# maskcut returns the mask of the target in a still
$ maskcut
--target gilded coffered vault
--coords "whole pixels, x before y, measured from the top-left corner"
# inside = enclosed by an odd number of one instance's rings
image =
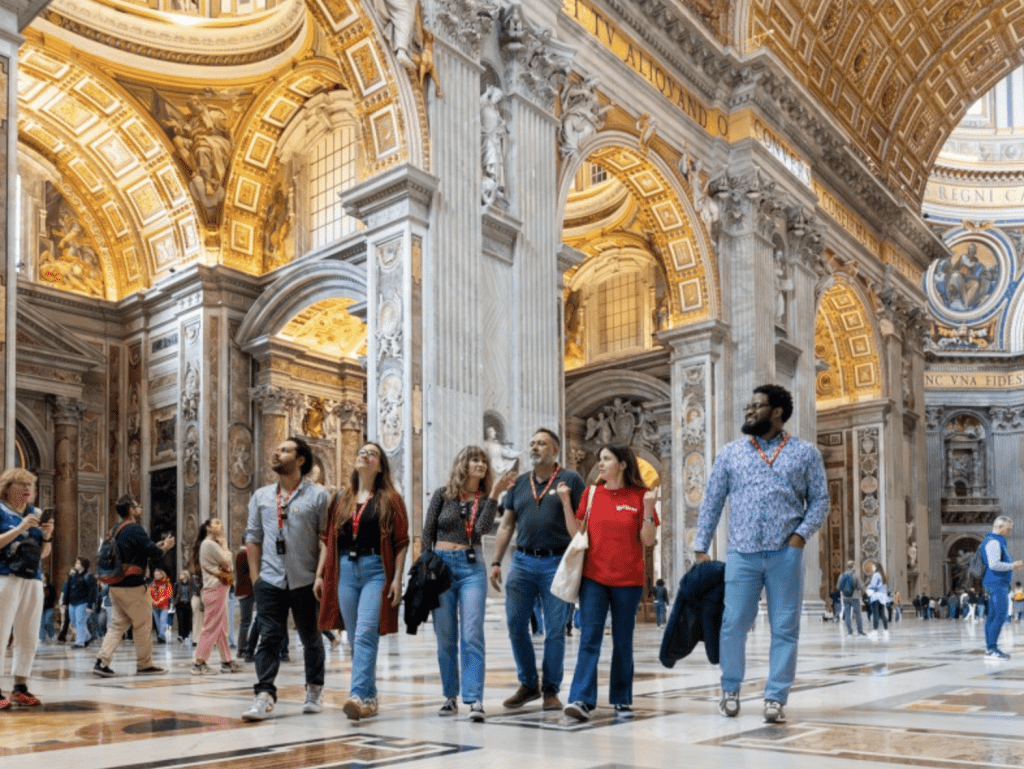
[[[1024,1],[982,2],[978,0],[940,0],[924,3],[913,0],[828,0],[810,3],[799,0],[752,0],[740,28],[748,45],[764,46],[776,53],[792,74],[814,95],[850,135],[873,171],[907,199],[920,203],[932,164],[942,145],[973,102],[1024,60]]]
[[[280,266],[295,255],[282,247],[296,205],[287,191],[294,171],[280,142],[297,115],[319,95],[342,91],[355,126],[358,158],[354,183],[412,158],[422,162],[426,121],[404,117],[407,109],[421,112],[407,71],[393,66],[393,54],[382,46],[373,22],[362,7],[339,0],[280,0],[263,12],[183,21],[181,7],[164,3],[155,9],[116,0],[57,0],[25,31],[27,42],[21,47],[18,85],[20,142],[37,156],[65,200],[59,214],[74,222],[75,247],[40,252],[31,277],[58,287],[115,301],[152,286],[155,281],[187,263],[223,264],[255,276]],[[60,243],[64,229],[50,226],[45,234]],[[319,104],[312,109],[325,120],[338,121]]]
[[[825,292],[819,306],[815,329],[815,354],[819,369],[816,381],[816,392],[819,408],[842,403],[851,403],[881,397],[883,383],[876,337],[876,321],[855,289],[843,280],[839,280]]]

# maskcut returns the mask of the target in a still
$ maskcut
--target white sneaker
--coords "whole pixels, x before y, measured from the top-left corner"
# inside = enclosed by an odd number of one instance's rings
[[[879,636],[878,632],[877,630],[873,630],[868,633],[868,637],[872,640],[878,640]]]
[[[309,714],[323,712],[323,687],[320,685],[307,685],[305,701],[303,707],[303,713]]]
[[[786,718],[782,703],[774,700],[764,700],[763,717],[765,723],[786,723]]]
[[[481,723],[485,722],[485,714],[482,703],[481,701],[475,701],[470,704],[470,709],[469,718],[472,722]]]
[[[256,697],[251,707],[243,713],[242,718],[245,721],[262,721],[273,717],[273,712],[275,703],[271,695],[266,692],[260,692]]]

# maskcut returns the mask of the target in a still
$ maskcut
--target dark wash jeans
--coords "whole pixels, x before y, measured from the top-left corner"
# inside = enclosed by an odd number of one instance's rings
[[[318,605],[311,585],[295,589],[279,589],[259,579],[254,587],[260,638],[255,658],[258,681],[253,688],[255,693],[267,692],[277,699],[275,682],[280,664],[280,649],[287,632],[287,618],[290,609],[303,646],[306,684],[322,686],[324,682],[325,666],[325,652],[318,626]]]

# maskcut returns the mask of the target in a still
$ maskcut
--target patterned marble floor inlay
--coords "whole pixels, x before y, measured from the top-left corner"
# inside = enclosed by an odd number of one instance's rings
[[[858,664],[824,669],[817,672],[833,674],[872,676],[886,676],[928,669],[940,666],[935,664],[900,662],[878,662],[867,664]]]
[[[655,693],[642,694],[638,696],[667,700],[678,699],[686,699],[702,701],[718,701],[721,693],[720,685],[717,683],[678,689],[663,690]],[[844,684],[844,680],[824,679],[796,678],[790,692],[795,692],[828,687]],[[760,700],[764,695],[765,678],[749,678],[744,681],[741,694],[741,701]]]
[[[994,767],[999,768],[1024,766],[1024,739],[1004,734],[985,734],[981,740],[960,732],[926,729],[815,722],[801,722],[782,727],[765,727],[703,742],[704,745],[716,745],[762,751],[778,751],[813,755],[823,757],[954,769]]]
[[[1024,715],[1024,692],[1001,689],[959,688],[940,694],[936,694],[907,703],[902,706],[905,710],[1007,717]]]
[[[150,738],[159,735],[205,732],[239,728],[240,722],[235,718],[196,714],[86,701],[58,702],[37,708],[12,710],[4,714],[0,721],[0,755],[6,755],[125,742]]]

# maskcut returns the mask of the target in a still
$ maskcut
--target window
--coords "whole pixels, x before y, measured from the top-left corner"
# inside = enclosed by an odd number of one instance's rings
[[[606,169],[599,165],[593,164],[589,164],[590,174],[590,184],[594,185],[602,183],[606,181],[608,177]]]
[[[355,181],[356,171],[356,157],[355,126],[344,125],[336,130],[321,137],[309,151],[310,218],[311,248],[315,250],[335,242],[355,231],[357,221],[345,215],[337,193]]]
[[[597,351],[598,355],[610,354],[642,347],[641,333],[640,296],[639,275],[635,271],[610,277],[599,285],[597,293],[598,312],[597,317],[598,328]]]

